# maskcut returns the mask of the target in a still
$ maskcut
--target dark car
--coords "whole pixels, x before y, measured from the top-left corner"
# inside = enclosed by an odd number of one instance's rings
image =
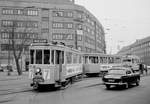
[[[135,84],[138,86],[140,81],[140,74],[138,72],[134,72],[131,68],[119,67],[115,67],[117,68],[111,68],[106,75],[104,75],[102,79],[104,83],[104,84],[108,90],[112,85],[117,86],[125,86],[127,88],[130,86],[128,85]]]

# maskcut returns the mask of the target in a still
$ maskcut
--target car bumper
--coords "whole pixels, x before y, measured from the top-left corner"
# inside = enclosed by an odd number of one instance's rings
[[[105,85],[126,85],[128,83],[120,83],[122,82],[118,83],[115,83],[107,82],[102,83]]]

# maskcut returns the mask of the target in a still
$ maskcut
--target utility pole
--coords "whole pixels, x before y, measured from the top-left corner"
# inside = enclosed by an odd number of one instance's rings
[[[77,36],[77,30],[75,28],[75,49],[78,49],[77,42],[78,41]]]
[[[96,21],[94,21],[94,30],[95,42],[95,54],[97,51],[97,38],[96,40],[97,36],[97,34],[96,30],[97,32],[96,25]]]
[[[8,45],[8,60],[7,71],[8,71],[7,75],[10,76],[10,35],[9,33]]]

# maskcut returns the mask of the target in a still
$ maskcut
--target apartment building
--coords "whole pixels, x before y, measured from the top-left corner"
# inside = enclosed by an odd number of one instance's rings
[[[94,52],[105,53],[106,51],[105,37],[104,30],[102,25],[94,15],[90,13],[87,9],[82,6],[75,4],[75,0],[0,0],[0,50],[0,54],[1,60],[3,59],[7,59],[8,57],[8,52],[12,53],[12,47],[10,42],[9,41],[11,37],[12,32],[11,32],[13,27],[14,31],[14,39],[15,39],[17,44],[16,44],[18,48],[21,47],[20,41],[24,39],[25,38],[29,40],[29,41],[24,49],[24,53],[25,55],[28,50],[28,46],[32,43],[33,39],[45,39],[49,42],[54,41],[60,42],[64,42],[67,46],[75,48],[82,51],[83,52]],[[11,59],[13,57],[11,53]]]

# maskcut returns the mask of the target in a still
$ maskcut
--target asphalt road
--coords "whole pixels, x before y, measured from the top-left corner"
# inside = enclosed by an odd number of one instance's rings
[[[102,84],[101,78],[97,77],[98,78],[87,78],[81,81],[75,83],[69,86],[67,89],[63,90],[55,90],[33,91],[32,89],[29,85],[29,81],[27,80],[22,81],[20,80],[15,81],[15,80],[10,81],[10,83],[2,81],[5,83],[1,84],[0,85],[0,103],[5,104],[150,104],[150,97],[149,99],[150,93],[150,76],[145,76],[147,77],[142,77],[141,80],[140,86],[132,86],[128,89],[118,88],[115,87],[109,90],[106,90],[105,86],[103,85]]]

